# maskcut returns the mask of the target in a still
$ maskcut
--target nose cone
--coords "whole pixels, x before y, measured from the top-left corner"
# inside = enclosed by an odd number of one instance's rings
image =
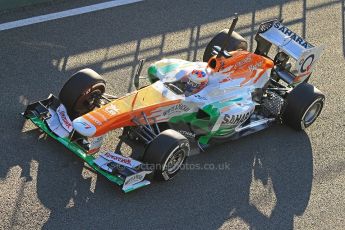
[[[91,123],[82,117],[79,117],[73,120],[73,128],[79,133],[84,136],[89,137],[93,136],[96,132],[96,127]]]

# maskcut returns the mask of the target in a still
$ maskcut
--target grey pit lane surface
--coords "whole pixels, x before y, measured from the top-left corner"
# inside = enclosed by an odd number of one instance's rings
[[[1,149],[0,168],[0,228],[31,229],[93,229],[97,228],[116,229],[188,229],[192,228],[203,229],[342,229],[345,215],[344,134],[344,71],[344,1],[259,1],[255,4],[251,1],[190,1],[148,1],[73,17],[0,32],[0,96]],[[233,142],[214,147],[204,154],[190,158],[189,163],[201,165],[212,163],[217,167],[226,162],[231,168],[209,170],[184,170],[173,181],[165,183],[154,183],[150,186],[126,195],[103,178],[88,171],[80,161],[59,144],[41,135],[18,115],[29,101],[41,99],[51,93],[58,94],[60,88],[72,73],[86,67],[92,68],[101,74],[108,82],[108,92],[120,95],[128,91],[135,66],[140,58],[147,58],[145,69],[151,63],[165,57],[171,57],[200,61],[206,44],[215,33],[229,26],[229,16],[238,11],[240,19],[236,30],[251,41],[260,22],[277,17],[285,19],[285,24],[315,45],[325,44],[326,49],[310,81],[326,94],[326,106],[315,124],[306,131],[298,133],[284,126],[278,126]],[[116,146],[116,137],[108,136],[106,147]],[[27,12],[17,13],[24,19]],[[0,21],[6,21],[7,15],[3,14]]]

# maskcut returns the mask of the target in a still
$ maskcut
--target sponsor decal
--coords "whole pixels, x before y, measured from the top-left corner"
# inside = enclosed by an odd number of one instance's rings
[[[186,105],[182,104],[176,104],[178,105],[174,105],[167,109],[167,110],[163,112],[163,116],[167,116],[175,113],[186,112],[187,112],[191,109]]]
[[[92,137],[92,141],[90,143],[89,151],[88,152],[89,154],[93,154],[99,151],[103,141],[104,135],[100,136],[97,137],[93,138]]]
[[[274,27],[278,29],[283,34],[288,36],[298,44],[303,47],[307,49],[307,48],[311,46],[308,43],[295,33],[287,28],[288,27],[283,26],[280,22],[276,22],[274,25]]]
[[[110,115],[115,115],[119,113],[119,109],[115,106],[117,105],[111,104],[105,107],[105,111]]]
[[[189,138],[195,138],[196,134],[195,133],[184,130],[177,130],[178,132],[185,136]]]
[[[100,110],[97,110],[93,112],[102,118],[102,122],[104,122],[108,121],[107,117],[102,113],[101,114]]]
[[[126,187],[137,183],[143,180],[144,179],[146,174],[151,172],[143,171],[141,172],[140,172],[136,174],[126,177],[123,187],[125,188]]]
[[[63,111],[59,113],[61,117],[64,124],[69,128],[73,127],[72,126],[72,125],[67,119],[66,115],[64,111]]]
[[[301,65],[300,70],[301,73],[308,72],[309,72],[311,68],[315,58],[315,56],[316,55],[312,54],[310,55],[306,58],[301,60],[299,64]],[[306,64],[307,63],[309,64]]]
[[[252,61],[252,60],[251,56],[248,56],[246,57],[240,61],[238,62],[234,65],[234,68],[238,68]]]
[[[237,125],[243,122],[249,118],[251,114],[251,112],[248,112],[248,113],[233,115],[226,114],[225,113],[224,118],[222,122],[222,125]]]
[[[86,116],[88,116],[93,122],[99,126],[103,125],[102,124],[102,122],[100,122],[100,121],[90,114],[86,114]]]
[[[202,100],[206,101],[208,99],[206,97],[199,95],[194,95],[194,97],[200,100]]]
[[[263,61],[260,61],[254,64],[249,66],[248,68],[250,71],[254,71],[258,69],[261,69],[263,64]]]
[[[190,146],[189,142],[185,143],[181,143],[179,147],[182,148],[184,148],[184,146],[189,149],[187,150],[189,151],[190,150]]]
[[[77,125],[77,123],[82,124],[84,129],[89,129],[92,127],[90,125],[85,122],[75,122]]]
[[[103,154],[102,153],[101,157],[119,164],[125,166],[132,168],[134,168],[140,165],[141,164],[140,162],[128,157],[125,157],[121,155],[111,152],[107,152]]]
[[[63,138],[68,136],[69,134],[69,133],[62,125],[60,121],[60,119],[56,112],[53,109],[49,108],[48,109],[51,116],[50,118],[46,119],[46,122],[49,127],[49,129],[53,132],[58,136]],[[62,138],[61,141],[63,140]]]
[[[259,33],[263,33],[270,29],[273,25],[273,22],[267,22],[265,23],[260,25],[259,32]]]
[[[104,156],[113,160],[117,162],[119,162],[123,163],[127,165],[131,165],[131,159],[127,158],[121,157],[118,155],[114,155],[108,152],[104,154]]]
[[[70,119],[67,114],[67,112],[64,106],[61,104],[57,109],[56,111],[59,117],[60,122],[61,122],[63,127],[69,132],[71,132],[73,129],[72,123]]]
[[[225,69],[224,68],[224,62],[221,66],[220,69],[222,69],[222,73],[228,73],[228,71],[235,71],[240,68],[249,63],[252,62],[252,57],[249,55],[247,56],[232,66],[230,66]],[[224,79],[220,82],[225,82],[231,80],[231,78],[229,79]]]

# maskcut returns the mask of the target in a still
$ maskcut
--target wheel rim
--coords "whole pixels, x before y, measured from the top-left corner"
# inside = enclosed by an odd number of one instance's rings
[[[185,152],[183,149],[179,148],[179,149],[174,150],[172,154],[171,154],[167,160],[165,170],[168,174],[172,174],[179,170],[184,160],[185,156]]]
[[[96,105],[96,101],[102,94],[101,90],[99,89],[94,89],[94,90],[79,98],[76,103],[74,109],[76,111],[80,113],[81,114],[88,112],[94,109]]]
[[[310,105],[304,114],[302,118],[301,124],[302,122],[302,127],[305,128],[312,124],[316,119],[320,113],[322,108],[322,103],[319,101],[321,100],[316,100]]]

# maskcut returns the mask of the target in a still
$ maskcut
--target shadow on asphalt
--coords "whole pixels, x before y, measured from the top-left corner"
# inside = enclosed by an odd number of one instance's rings
[[[8,112],[1,114],[3,143],[12,143],[4,146],[0,164],[0,178],[4,178],[11,167],[18,165],[22,168],[22,176],[30,180],[30,163],[33,159],[39,163],[37,179],[37,193],[39,199],[45,207],[52,211],[44,229],[66,229],[70,228],[93,229],[101,227],[117,229],[128,228],[161,228],[174,229],[187,228],[210,229],[218,228],[226,221],[233,218],[239,218],[244,221],[253,229],[292,229],[294,216],[303,214],[308,204],[313,179],[313,161],[311,145],[308,136],[303,132],[297,133],[285,127],[274,127],[256,135],[212,148],[208,153],[190,158],[190,163],[203,165],[208,163],[219,164],[226,162],[232,167],[226,170],[185,170],[171,182],[154,184],[146,188],[126,195],[103,178],[98,176],[95,191],[90,191],[90,180],[82,177],[83,164],[63,147],[50,139],[37,139],[38,130],[22,133],[21,117],[12,115],[24,111],[25,103],[18,103],[19,95],[29,95],[31,100],[40,99],[52,91],[56,94],[68,76],[79,69],[65,69],[69,56],[124,43],[128,41],[137,40],[137,46],[134,52],[129,52],[127,56],[103,60],[117,63],[118,59],[132,57],[130,62],[108,68],[102,67],[102,62],[85,65],[102,74],[131,67],[132,75],[141,53],[140,43],[145,38],[157,35],[161,36],[161,42],[157,47],[160,52],[146,59],[149,63],[165,56],[187,52],[187,59],[196,60],[198,50],[204,48],[198,43],[203,39],[208,41],[213,36],[199,38],[201,25],[228,18],[235,12],[242,14],[252,13],[253,26],[244,35],[252,41],[255,33],[255,27],[261,22],[255,22],[255,11],[277,5],[282,9],[283,2],[273,1],[260,1],[260,4],[252,5],[252,1],[232,1],[231,7],[224,7],[224,1],[172,1],[164,0],[159,10],[153,1],[146,1],[142,4],[125,6],[115,10],[116,14],[105,12],[107,23],[92,14],[72,19],[65,19],[70,23],[51,22],[61,26],[45,26],[43,31],[32,31],[20,29],[8,32],[12,38],[5,47],[1,47],[2,66],[14,66],[13,62],[19,64],[14,68],[2,70],[2,81],[6,82],[6,88],[2,83],[0,94],[7,101],[1,100],[0,106]],[[255,182],[259,182],[266,186],[271,182],[276,199],[272,213],[268,216],[263,214],[250,200],[250,185]],[[188,48],[167,53],[164,52],[166,34],[190,28],[191,36]],[[302,23],[305,32],[305,18],[301,18],[287,24]],[[60,61],[60,71],[51,62],[56,59]],[[11,76],[24,76],[14,81]],[[192,10],[195,4],[199,5],[196,11]],[[73,207],[67,206],[73,199]],[[281,9],[276,18],[281,18]],[[35,43],[25,43],[26,39]]]
[[[253,229],[293,229],[293,218],[303,214],[308,204],[313,180],[313,159],[311,145],[308,137],[305,132],[296,132],[284,126],[277,126],[257,134],[253,137],[249,137],[210,148],[207,153],[189,158],[188,164],[198,167],[212,164],[219,169],[206,169],[184,170],[171,182],[156,182],[150,186],[128,194],[124,194],[115,186],[99,175],[94,192],[90,191],[91,180],[80,176],[84,166],[80,161],[59,144],[51,139],[36,139],[39,133],[37,129],[21,134],[20,139],[23,147],[39,148],[40,153],[24,156],[17,162],[23,169],[22,177],[30,178],[28,162],[33,159],[39,162],[37,181],[37,192],[40,202],[52,212],[49,219],[45,224],[45,229],[67,229],[71,228],[86,229],[105,228],[122,229],[124,225],[128,229],[142,228],[147,229],[212,229],[220,227],[226,221],[236,218],[244,221]],[[256,194],[257,205],[252,204],[250,189],[253,183],[258,183],[267,189],[271,189],[275,197],[275,203],[270,215],[264,215],[258,207],[265,206],[265,194]],[[73,201],[72,207],[67,206]],[[1,175],[7,174],[2,170]],[[229,166],[223,168],[224,163]]]
[[[341,13],[342,15],[342,33],[343,49],[343,55],[345,58],[345,1],[343,0],[342,3]]]

